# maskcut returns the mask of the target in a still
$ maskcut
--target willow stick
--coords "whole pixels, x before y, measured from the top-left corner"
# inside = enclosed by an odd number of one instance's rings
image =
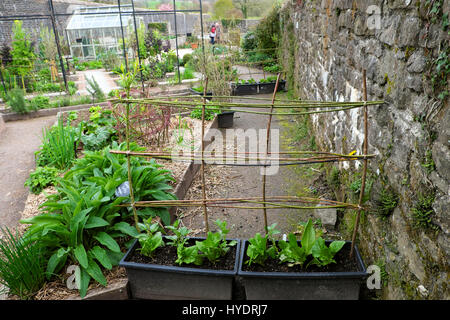
[[[353,257],[354,252],[354,248],[361,214],[363,199],[365,191],[366,178],[367,172],[368,160],[364,158],[363,167],[362,180],[358,206],[357,214],[354,228],[352,238],[350,254],[350,257]],[[364,106],[364,147],[364,153],[367,153],[368,147],[368,121],[367,106]],[[367,101],[367,96],[366,75],[366,71],[367,70],[363,69],[363,89],[364,101]]]
[[[127,162],[128,178],[130,193],[131,206],[133,211],[135,226],[138,232],[140,232],[140,230],[138,224],[138,219],[137,212],[135,204],[135,200],[134,196],[132,180],[131,167],[131,154],[129,153],[130,149],[130,133],[129,135],[130,127],[130,105],[128,102],[126,105],[126,132],[127,154]]]
[[[206,98],[208,82],[208,77],[206,77],[204,89],[202,109],[202,115],[201,138],[201,154],[202,158],[201,165],[201,174],[202,188],[203,208],[204,218],[206,233],[210,232],[209,231],[208,214],[207,210],[206,197],[205,170],[205,165],[204,154],[205,146],[204,142],[205,136],[205,116],[206,102]]]
[[[278,88],[280,76],[280,73],[278,73],[276,82],[272,98],[272,108],[270,109],[270,113],[268,121],[266,136],[266,147],[265,154],[267,158],[269,151],[270,132],[271,128],[271,127],[273,108],[273,106],[275,102],[276,95]],[[265,166],[263,170],[262,185],[262,194],[263,202],[266,202],[266,172],[267,168]],[[264,219],[265,233],[267,234],[268,230],[267,211],[266,205],[265,203],[263,209]]]

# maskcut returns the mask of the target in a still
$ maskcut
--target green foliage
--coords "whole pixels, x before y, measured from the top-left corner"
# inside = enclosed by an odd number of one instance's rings
[[[336,189],[338,189],[340,185],[340,171],[337,166],[333,166],[329,177],[329,184]]]
[[[26,180],[25,185],[29,187],[31,192],[35,194],[39,194],[43,189],[50,185],[54,185],[57,180],[58,174],[59,174],[59,170],[53,167],[49,167],[37,167],[36,170],[31,173],[29,178]]]
[[[414,220],[414,225],[416,228],[433,229],[437,229],[437,226],[433,224],[432,219],[435,212],[432,206],[434,202],[435,198],[435,193],[426,195],[420,194],[417,201],[415,205],[411,210],[412,216]]]
[[[27,34],[22,28],[23,21],[15,20],[12,31],[13,33],[12,49],[11,54],[13,61],[11,69],[14,74],[21,76],[23,89],[25,90],[24,77],[30,73],[34,66],[34,62],[36,58],[31,43]]]
[[[281,38],[280,19],[279,5],[277,3],[266,17],[262,19],[256,28],[255,32],[256,40],[258,45],[258,49],[269,49],[266,53],[272,57],[272,58],[276,58],[276,51],[275,49],[279,47],[279,42]]]
[[[197,246],[195,245],[188,247],[186,246],[187,240],[187,235],[192,231],[186,227],[180,225],[180,220],[176,220],[173,226],[166,226],[167,229],[173,232],[173,235],[167,236],[165,237],[170,241],[166,244],[177,247],[177,260],[174,262],[180,265],[185,264],[191,264],[202,265],[202,258],[199,254]]]
[[[215,115],[220,113],[220,108],[216,106],[205,105],[205,120],[209,121],[214,119]],[[202,106],[198,106],[191,112],[190,117],[196,119],[202,119]]]
[[[30,109],[24,96],[24,92],[22,89],[16,88],[11,90],[10,90],[7,95],[6,100],[7,105],[15,112],[22,114],[29,113]]]
[[[173,234],[165,237],[169,240],[168,245],[175,246],[177,247],[184,244],[187,241],[186,236],[192,231],[190,230],[184,226],[180,226],[180,220],[176,220],[172,226],[166,226],[166,230],[167,229],[173,232]]]
[[[82,142],[85,150],[93,151],[102,149],[110,144],[111,138],[115,132],[114,128],[103,127],[99,127],[92,133],[87,135],[83,134],[81,138],[81,142]]]
[[[119,55],[116,53],[112,51],[106,51],[106,52],[99,55],[99,58],[103,67],[108,71],[112,71],[115,67],[120,67],[121,63],[121,59]]]
[[[270,258],[275,259],[278,255],[278,250],[273,236],[281,232],[275,229],[276,223],[269,226],[266,234],[263,238],[260,233],[256,233],[254,237],[249,239],[249,245],[246,253],[249,259],[246,263],[249,265],[256,263],[262,265]]]
[[[148,23],[148,25],[147,25],[149,30],[151,29],[158,30],[159,32],[164,34],[167,33],[168,29],[168,24],[165,22],[151,22],[153,23]]]
[[[389,188],[385,188],[387,189],[382,189],[380,194],[380,198],[375,201],[376,213],[383,219],[385,219],[391,215],[394,210],[397,206],[399,200],[397,194],[393,192],[394,191]]]
[[[147,233],[142,233],[136,236],[141,246],[140,250],[141,254],[150,257],[152,257],[155,250],[160,247],[165,245],[164,243],[160,229],[159,223],[149,224],[149,221],[146,221],[143,229]]]
[[[252,51],[256,49],[258,44],[254,31],[247,31],[249,32],[245,33],[242,39],[241,44],[241,48],[245,51]]]
[[[31,108],[35,110],[41,109],[45,109],[50,107],[50,102],[49,98],[45,96],[40,95],[31,99],[30,102]]]
[[[104,101],[105,99],[105,95],[97,81],[92,76],[90,80],[87,76],[86,78],[88,84],[87,87],[87,91],[91,94],[93,101]]]
[[[270,65],[263,68],[264,70],[265,71],[271,73],[277,73],[282,71],[282,67],[278,64],[272,64],[274,65]]]
[[[230,247],[235,245],[238,243],[234,240],[227,243],[226,236],[229,232],[226,221],[220,221],[219,219],[214,222],[220,229],[216,232],[208,232],[207,237],[204,241],[196,241],[196,245],[198,249],[201,253],[202,257],[206,257],[210,262],[215,263],[229,251]]]
[[[324,240],[320,237],[316,239],[312,248],[312,254],[314,258],[311,262],[311,264],[315,264],[319,266],[325,266],[332,263],[336,263],[337,262],[333,259],[337,252],[339,252],[345,244],[345,241],[334,241],[327,247]]]
[[[183,57],[182,63],[184,64],[182,65],[187,65],[192,59],[192,54],[185,54]]]
[[[31,241],[26,237],[21,237],[17,231],[14,235],[8,228],[1,229],[0,242],[0,283],[8,290],[10,295],[17,295],[21,299],[30,299],[43,286],[45,279],[45,259],[46,253],[44,248],[36,241]]]
[[[40,215],[20,222],[31,224],[27,234],[41,241],[52,253],[47,265],[47,277],[58,272],[65,265],[66,261],[70,260],[80,265],[81,284],[80,295],[85,295],[91,278],[105,286],[106,280],[99,265],[107,269],[118,264],[122,254],[116,238],[130,237],[136,237],[139,232],[126,221],[132,221],[132,213],[126,208],[118,207],[121,203],[130,201],[129,197],[116,197],[115,192],[118,186],[127,180],[128,176],[126,156],[122,155],[111,154],[109,147],[99,152],[85,151],[85,158],[77,159],[72,169],[65,174],[64,179],[59,179],[57,186],[58,193],[48,196],[48,200],[42,205],[44,213]],[[165,183],[171,179],[168,170],[161,170],[159,165],[153,160],[149,162],[142,159],[132,158],[132,173],[133,187],[136,201],[145,200],[171,200],[176,197],[166,191],[172,188]],[[169,217],[167,208],[160,209],[142,210],[137,214],[146,219],[152,216],[160,215],[162,221],[167,222]],[[112,143],[115,149],[125,150],[126,144],[119,145]],[[129,150],[143,150],[136,145],[132,143]]]
[[[281,250],[279,256],[280,262],[287,262],[289,266],[299,265],[303,266],[308,256],[312,254],[313,247],[316,239],[315,235],[315,231],[312,224],[311,219],[309,219],[304,229],[302,236],[301,243],[301,247],[297,245],[297,240],[294,234],[288,234],[288,242],[280,240],[278,244]]]
[[[193,79],[195,78],[194,71],[191,66],[186,66],[184,70],[184,71],[181,76],[182,78],[182,80]]]
[[[81,137],[82,129],[82,124],[78,128],[74,128],[69,125],[64,126],[62,118],[58,117],[58,124],[48,130],[44,129],[44,135],[43,142],[36,154],[38,156],[37,161],[37,166],[53,166],[60,170],[64,170],[71,166],[76,156],[76,149]]]

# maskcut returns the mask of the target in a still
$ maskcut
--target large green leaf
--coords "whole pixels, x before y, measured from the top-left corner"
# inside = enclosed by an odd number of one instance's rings
[[[87,266],[86,270],[91,277],[98,282],[104,286],[108,285],[107,284],[107,281],[102,272],[100,268],[95,261],[91,258],[89,260],[88,268]]]
[[[80,268],[80,280],[79,278],[80,290],[79,288],[81,298],[85,297],[86,295],[90,280],[90,276],[86,269],[82,268]]]
[[[115,252],[120,252],[120,248],[116,241],[109,235],[108,234],[104,232],[100,232],[100,233],[93,237],[97,240],[111,250]]]
[[[74,249],[74,254],[76,258],[80,264],[83,268],[87,268],[88,266],[88,257],[85,249],[83,245],[81,244]]]
[[[127,235],[134,237],[138,235],[139,233],[136,228],[127,223],[122,221],[118,223],[113,226],[113,230],[118,230]]]
[[[107,254],[106,250],[98,246],[96,246],[89,251],[89,252],[92,256],[94,258],[98,261],[99,261],[102,266],[109,270],[112,268],[112,265],[110,260]]]
[[[109,226],[109,222],[99,217],[95,216],[90,216],[87,221],[84,228],[87,229]]]
[[[301,241],[302,247],[304,248],[306,255],[307,255],[311,254],[311,251],[315,241],[315,233],[311,219],[309,219],[304,229],[304,230]]]
[[[63,249],[65,248],[61,248],[53,254],[50,258],[47,265],[46,274],[47,279],[51,279],[49,278],[56,272],[64,265],[67,258],[68,250]]]

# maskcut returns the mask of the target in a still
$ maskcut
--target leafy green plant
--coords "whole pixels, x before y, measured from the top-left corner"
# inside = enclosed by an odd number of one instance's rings
[[[345,241],[335,241],[331,242],[329,246],[326,247],[325,240],[320,237],[316,239],[312,248],[312,254],[314,258],[310,263],[315,264],[322,267],[332,263],[337,263],[333,258],[342,248],[345,244]]]
[[[177,246],[182,245],[188,240],[186,239],[187,235],[192,231],[190,230],[184,226],[180,226],[180,220],[176,220],[172,226],[169,225],[165,228],[173,232],[173,235],[166,236],[166,238],[170,241],[166,243],[169,245],[179,247]]]
[[[32,109],[36,110],[41,109],[45,109],[50,107],[50,102],[49,98],[45,96],[40,95],[35,97],[30,100],[30,104],[32,108]]]
[[[303,266],[304,263],[309,255],[312,254],[312,250],[316,239],[312,221],[309,219],[304,229],[301,240],[301,246],[298,246],[297,239],[294,234],[288,234],[288,242],[281,240],[278,243],[281,250],[280,253],[279,258],[281,262],[287,262],[289,266],[299,265]]]
[[[414,221],[414,226],[417,228],[433,229],[437,229],[437,226],[433,224],[432,219],[435,212],[432,206],[435,199],[435,195],[433,194],[426,195],[420,194],[417,201],[415,205],[411,210]]]
[[[36,58],[36,56],[32,47],[29,37],[22,27],[23,22],[19,20],[15,20],[12,31],[13,31],[13,37],[11,54],[13,61],[11,68],[14,74],[16,74],[20,76],[22,80],[22,86],[25,91],[25,83],[24,78],[30,73],[34,66],[34,62]]]
[[[209,121],[214,119],[215,115],[220,113],[220,108],[216,106],[205,105],[205,120]],[[202,106],[198,106],[191,112],[190,117],[196,119],[202,119]]]
[[[24,114],[30,111],[29,107],[25,98],[24,97],[24,93],[22,89],[16,88],[11,90],[10,90],[7,95],[6,100],[7,105],[10,106],[13,111],[22,114]]]
[[[93,133],[86,135],[82,135],[81,140],[83,144],[85,150],[95,151],[96,150],[100,150],[109,145],[112,136],[115,132],[114,128],[108,127],[98,127]]]
[[[380,197],[375,201],[376,213],[383,219],[385,219],[391,215],[391,214],[397,206],[398,202],[398,195],[393,192],[390,188],[386,188],[381,190]]]
[[[180,265],[185,264],[191,264],[202,265],[202,258],[199,254],[197,246],[195,245],[188,247],[186,246],[187,240],[187,235],[192,231],[186,227],[180,225],[180,220],[176,220],[172,226],[168,226],[165,228],[173,232],[173,234],[165,237],[170,241],[166,244],[177,247],[177,260],[174,262]]]
[[[210,262],[215,263],[228,252],[231,246],[234,246],[238,243],[234,240],[227,243],[226,236],[229,232],[226,221],[222,221],[218,219],[214,223],[220,228],[216,233],[208,232],[207,237],[204,241],[196,241],[196,245],[202,256],[206,257]]]
[[[26,237],[21,237],[17,231],[14,235],[8,228],[1,229],[0,244],[0,283],[5,287],[4,290],[9,290],[9,295],[16,295],[23,299],[30,299],[41,288],[45,281],[45,248],[40,245],[37,241],[31,241]]]
[[[41,149],[35,153],[38,157],[37,163],[40,167],[46,165],[56,167],[57,169],[64,170],[71,166],[76,156],[76,147],[81,138],[82,128],[82,123],[78,128],[74,128],[69,125],[64,126],[62,118],[58,117],[58,124],[49,130],[44,130],[44,136],[43,143],[40,148]]]
[[[249,239],[249,244],[246,253],[249,258],[246,262],[246,264],[250,265],[254,263],[264,265],[265,261],[270,258],[274,259],[279,255],[278,251],[273,235],[280,233],[279,231],[275,229],[276,223],[269,226],[266,234],[263,238],[260,233],[256,233],[254,237]]]
[[[57,180],[58,174],[59,174],[59,170],[53,167],[49,167],[45,166],[46,167],[37,167],[36,170],[31,173],[29,178],[26,180],[25,185],[29,187],[31,192],[35,194],[39,194],[43,189],[50,185],[54,185]]]
[[[104,101],[105,99],[105,95],[97,81],[92,76],[90,80],[87,76],[86,78],[88,84],[87,87],[87,91],[91,94],[93,101]]]
[[[142,229],[142,224],[140,224],[142,230],[145,230],[145,233],[142,233],[136,236],[141,246],[140,250],[141,254],[150,257],[152,257],[155,250],[160,247],[165,245],[164,244],[160,227],[158,223],[149,224],[149,221],[146,221]]]

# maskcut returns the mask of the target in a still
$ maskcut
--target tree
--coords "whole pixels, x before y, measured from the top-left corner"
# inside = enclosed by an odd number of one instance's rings
[[[233,2],[237,8],[241,10],[244,18],[247,19],[248,17],[249,8],[253,1],[251,0],[233,0]]]
[[[232,0],[217,0],[213,7],[214,19],[216,19],[229,18],[231,13],[236,9],[234,5]]]
[[[32,46],[27,34],[22,28],[22,21],[16,20],[15,19],[12,31],[13,31],[13,36],[12,49],[11,54],[13,61],[12,71],[17,75],[21,76],[23,89],[25,90],[25,86],[24,77],[31,72],[34,66],[34,62],[36,58],[36,56],[33,51]]]

